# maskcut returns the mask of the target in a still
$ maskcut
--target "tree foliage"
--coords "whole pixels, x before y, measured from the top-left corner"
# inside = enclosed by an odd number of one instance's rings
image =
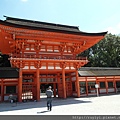
[[[85,66],[94,67],[120,67],[120,37],[115,35],[109,34],[107,34],[103,40],[102,40],[98,43],[93,46],[82,53],[78,55],[81,56],[87,56],[89,61],[89,63]]]
[[[10,61],[8,60],[9,56],[4,54],[0,53],[0,67],[10,67],[11,65],[10,66]]]

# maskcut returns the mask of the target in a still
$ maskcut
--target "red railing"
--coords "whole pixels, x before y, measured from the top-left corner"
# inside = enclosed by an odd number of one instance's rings
[[[23,55],[15,55],[11,57],[16,58],[28,58],[41,59],[51,59],[64,60],[87,60],[87,57],[75,57],[71,55],[62,55],[64,56],[56,55],[48,55],[50,54],[46,55],[48,54],[45,55],[41,54],[43,55],[29,54],[25,54]]]

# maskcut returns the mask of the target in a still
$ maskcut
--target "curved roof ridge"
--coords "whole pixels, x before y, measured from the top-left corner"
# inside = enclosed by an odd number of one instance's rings
[[[47,22],[38,21],[34,20],[30,20],[26,19],[16,18],[5,16],[3,16],[7,18],[6,19],[5,21],[13,20],[16,21],[21,21],[26,22],[39,23],[51,25],[56,26],[66,27],[70,28],[74,28],[79,29],[79,27],[77,26],[68,25],[62,24],[53,23]]]
[[[91,33],[80,31],[78,27],[76,26],[70,26],[57,24],[51,23],[42,22],[38,21],[34,21],[22,19],[9,17],[5,16],[3,17],[6,17],[6,20],[2,21],[4,20],[0,20],[0,23],[6,25],[14,27],[29,29],[34,30],[41,30],[46,31],[57,32],[69,34],[79,35],[88,36],[105,36],[103,35],[107,34],[107,30],[106,32],[92,33]]]

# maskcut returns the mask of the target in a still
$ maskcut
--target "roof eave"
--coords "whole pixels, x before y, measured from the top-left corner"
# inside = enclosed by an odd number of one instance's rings
[[[0,24],[5,25],[12,27],[21,28],[35,30],[41,30],[45,31],[56,32],[70,34],[78,35],[87,36],[104,36],[107,34],[107,30],[106,32],[92,33],[82,32],[83,31],[77,32],[64,30],[60,30],[47,28],[37,27],[33,27],[25,25],[16,24],[7,22],[2,20],[0,20]]]

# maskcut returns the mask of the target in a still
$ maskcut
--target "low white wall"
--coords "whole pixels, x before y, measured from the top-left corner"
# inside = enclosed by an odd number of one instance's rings
[[[77,93],[73,93],[73,96],[77,96]]]
[[[88,93],[88,97],[89,95],[93,96],[91,95],[97,95],[97,93]]]
[[[8,100],[8,97],[10,96],[4,96],[4,101]]]
[[[109,87],[108,92],[115,92],[114,88],[110,88]]]
[[[106,89],[100,89],[100,93],[105,93],[106,91]]]

